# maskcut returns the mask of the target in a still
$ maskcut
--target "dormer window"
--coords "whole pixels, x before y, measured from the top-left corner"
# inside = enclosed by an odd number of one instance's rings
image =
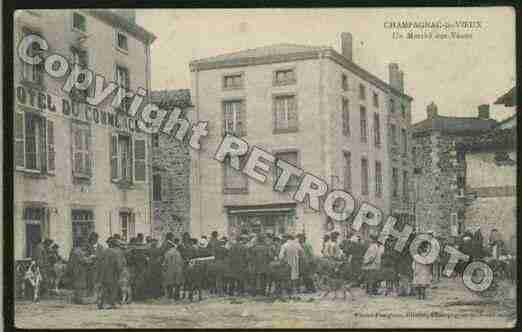
[[[73,28],[77,30],[82,32],[86,32],[86,20],[85,16],[76,12],[74,13],[73,14]]]
[[[123,51],[126,52],[128,51],[128,39],[126,35],[124,33],[117,31],[116,34],[116,44],[118,49]]]
[[[236,73],[238,74],[233,74],[225,75],[223,78],[223,88],[226,89],[238,89],[243,88],[243,74],[241,73]]]
[[[282,70],[279,70],[275,71],[274,76],[274,85],[282,85],[295,84],[296,82],[296,78],[294,69],[286,69]]]

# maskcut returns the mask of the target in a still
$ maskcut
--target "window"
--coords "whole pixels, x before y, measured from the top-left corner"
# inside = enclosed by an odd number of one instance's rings
[[[373,92],[373,106],[375,107],[379,107],[379,97],[377,93],[375,92]]]
[[[72,233],[73,247],[77,247],[81,246],[82,240],[86,240],[91,233],[95,231],[95,223],[94,214],[92,210],[84,209],[72,209]]]
[[[274,97],[274,131],[276,132],[281,131],[285,132],[298,130],[297,107],[296,97],[293,95],[285,95],[283,96],[278,96]]]
[[[362,158],[361,161],[361,191],[362,195],[368,195],[369,190],[368,189],[369,174],[368,165],[368,161],[366,158]]]
[[[125,96],[125,92],[130,89],[130,79],[129,72],[128,68],[120,65],[116,65],[116,69],[115,78],[116,82],[121,90],[122,93],[118,95],[122,97],[121,108],[125,112],[129,109],[132,99]]]
[[[120,226],[121,236],[123,241],[128,241],[135,236],[135,218],[133,213],[129,212],[120,212]]]
[[[412,162],[414,166],[416,165],[417,161],[417,148],[418,147],[414,146],[412,148]]]
[[[15,114],[15,164],[18,169],[22,169],[33,172],[44,173],[54,173],[55,167],[55,158],[54,129],[53,122],[37,114],[29,112],[17,112]]]
[[[407,155],[408,149],[407,137],[407,133],[406,129],[401,129],[402,145],[403,155]]]
[[[361,100],[365,100],[366,98],[366,89],[364,85],[362,84],[360,84],[359,87],[359,97]]]
[[[224,167],[224,194],[239,194],[248,192],[247,181],[247,177],[240,171],[233,168],[229,163],[234,162],[234,160],[227,156],[223,165]],[[240,165],[242,161],[242,158],[240,158],[235,160],[239,160]],[[235,165],[240,168],[239,165]]]
[[[375,146],[379,147],[381,145],[380,126],[380,118],[378,114],[376,113],[374,113],[374,138]]]
[[[39,64],[34,65],[28,64],[24,61],[21,61],[22,75],[23,81],[39,85],[43,83],[44,65],[43,61]],[[29,48],[27,54],[31,57],[41,53],[39,45],[36,43],[32,43],[31,47]],[[30,30],[24,28],[22,29],[24,37],[30,34],[34,34],[34,32]]]
[[[382,189],[383,179],[382,170],[382,166],[381,162],[377,161],[376,160],[375,167],[375,192],[377,197],[382,197]]]
[[[403,199],[404,201],[408,201],[409,199],[409,194],[408,177],[408,173],[407,171],[403,171],[403,183],[402,187],[403,191]]]
[[[296,78],[294,69],[286,69],[284,70],[278,70],[274,72],[274,85],[282,85],[295,84],[296,82]]]
[[[396,168],[392,168],[392,196],[394,197],[398,197],[398,188],[399,184],[398,173],[398,169]]]
[[[348,136],[350,136],[350,121],[349,104],[349,100],[345,98],[342,98],[342,125],[343,135]]]
[[[224,102],[223,106],[224,112],[224,130],[225,134],[229,134],[240,137],[242,136],[246,136],[245,115],[243,110],[244,106],[244,102],[239,100],[234,101],[228,101]]]
[[[348,78],[346,74],[342,74],[342,88],[344,91],[348,91],[349,87]]]
[[[88,68],[88,51],[82,48],[75,47],[71,47],[72,63],[73,66],[77,66],[82,69]],[[88,90],[82,90],[75,88],[71,91],[71,96],[73,100],[81,102],[85,100],[88,95]]]
[[[160,201],[162,200],[162,196],[161,187],[162,189],[161,182],[161,175],[157,173],[153,175],[153,201]]]
[[[223,88],[226,89],[238,89],[243,87],[243,74],[240,73],[238,74],[225,75],[223,78]]]
[[[343,179],[344,184],[344,188],[346,191],[350,191],[351,189],[351,153],[349,152],[344,152],[343,156],[344,158],[344,181]]]
[[[361,106],[360,109],[360,122],[361,138],[361,142],[367,142],[367,121],[366,108],[363,106]]]
[[[298,151],[291,151],[289,152],[280,152],[274,154],[276,158],[287,162],[299,168]],[[300,179],[295,176],[291,176],[284,190],[285,191],[292,191],[296,190],[299,185],[299,181]],[[277,178],[281,175],[282,171],[279,167],[274,167],[274,183],[276,182]]]
[[[401,113],[402,117],[406,117],[406,108],[404,104],[401,104]]]
[[[146,181],[146,142],[145,138],[141,138],[135,137],[134,140],[131,136],[123,134],[111,133],[111,146],[110,150],[111,154],[111,180],[118,182],[120,181],[129,183],[132,182],[142,182]]]
[[[46,210],[44,207],[34,206],[28,206],[23,209],[23,218],[25,225],[25,257],[31,257],[34,255],[34,251],[36,247],[43,237],[48,237],[48,220]]]
[[[117,31],[116,34],[116,41],[117,49],[125,51],[125,52],[128,51],[128,39],[126,35],[124,33]]]
[[[77,178],[90,178],[93,172],[92,171],[93,156],[92,152],[91,131],[90,126],[84,123],[74,122],[72,124],[72,154],[73,176]]]
[[[73,12],[73,28],[82,32],[86,32],[86,20],[85,16],[75,12],[74,14]]]
[[[397,145],[397,128],[395,124],[391,124],[390,126],[391,132],[391,140],[393,145]]]
[[[395,113],[395,103],[394,99],[390,99],[390,113]]]
[[[153,135],[152,133],[152,146],[156,148],[159,147],[159,135],[158,133],[154,133]]]

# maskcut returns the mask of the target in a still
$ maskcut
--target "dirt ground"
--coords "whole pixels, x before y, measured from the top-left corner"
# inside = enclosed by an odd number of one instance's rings
[[[72,305],[63,300],[44,300],[40,303],[17,302],[15,306],[15,325],[20,328],[214,328],[397,328],[429,328],[503,328],[512,327],[516,321],[515,288],[512,284],[506,286],[503,294],[494,298],[484,298],[465,289],[461,282],[443,279],[429,292],[427,300],[418,300],[414,297],[380,296],[368,297],[363,290],[357,288],[352,290],[354,297],[345,301],[342,297],[334,300],[331,295],[326,298],[320,298],[319,294],[300,295],[293,299],[284,298],[222,297],[205,296],[202,302],[187,302],[176,303],[166,300],[156,300],[125,305],[113,310],[96,310],[95,305]]]

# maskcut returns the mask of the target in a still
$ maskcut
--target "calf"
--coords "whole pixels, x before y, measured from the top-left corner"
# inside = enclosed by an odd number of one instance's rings
[[[40,288],[40,287],[42,280],[42,276],[39,268],[35,261],[32,261],[24,276],[24,282],[27,281],[27,282],[30,286],[32,289],[33,298],[33,302],[39,302]]]

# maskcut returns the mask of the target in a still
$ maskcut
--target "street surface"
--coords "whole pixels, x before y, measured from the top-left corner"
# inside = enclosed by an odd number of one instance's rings
[[[516,317],[515,292],[514,284],[505,284],[502,293],[492,298],[481,297],[467,290],[460,281],[442,279],[427,295],[427,300],[418,300],[414,297],[402,297],[381,295],[369,297],[359,288],[353,289],[354,299],[343,301],[341,293],[339,298],[334,300],[332,294],[322,300],[318,294],[301,294],[295,299],[283,299],[242,297],[209,297],[206,293],[202,302],[187,302],[175,303],[168,300],[154,300],[122,306],[114,310],[96,310],[94,304],[86,305],[72,305],[63,300],[43,300],[38,304],[27,302],[17,302],[15,306],[15,325],[20,328],[37,328],[41,329],[66,328],[373,328],[494,328],[505,328],[514,326]]]

